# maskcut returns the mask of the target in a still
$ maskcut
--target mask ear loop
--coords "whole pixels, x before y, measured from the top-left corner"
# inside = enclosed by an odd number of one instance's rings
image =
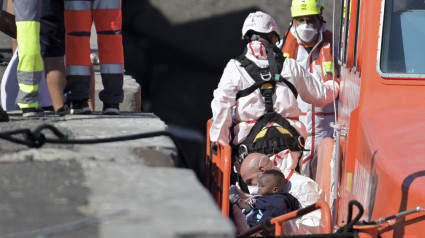
[[[260,169],[261,165],[262,159],[266,157],[267,158],[269,157],[265,155],[262,155],[259,160],[259,166],[258,166]]]
[[[260,173],[260,169],[262,160],[264,157],[268,158],[268,156],[264,155],[263,155],[260,157],[258,171],[259,169],[258,173],[257,182],[257,188],[259,185]]]

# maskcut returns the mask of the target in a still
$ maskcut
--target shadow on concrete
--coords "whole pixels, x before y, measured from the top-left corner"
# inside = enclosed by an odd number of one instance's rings
[[[153,7],[147,0],[125,0],[122,5],[123,13],[123,34],[125,61],[125,69],[142,85],[142,99],[143,111],[155,113],[170,126],[170,132],[180,139],[183,148],[199,178],[204,179],[205,138],[206,122],[212,116],[210,106],[214,90],[217,86],[224,68],[229,60],[241,54],[245,45],[241,38],[241,28],[244,20],[249,13],[260,9],[255,8],[245,9],[214,17],[181,24],[171,24],[157,8]]]
[[[89,190],[86,186],[84,172],[79,162],[75,160],[65,161],[33,161],[18,163],[3,163],[0,167],[0,204],[2,204],[2,215],[0,218],[0,237],[55,237],[59,238],[86,237],[99,237],[99,228],[96,223],[90,223],[88,219],[89,215],[84,214],[82,208],[88,205]]]

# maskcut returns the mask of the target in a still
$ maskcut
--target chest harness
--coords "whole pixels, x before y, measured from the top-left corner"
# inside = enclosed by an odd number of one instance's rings
[[[296,97],[298,96],[297,90],[291,82],[281,76],[282,67],[285,59],[279,49],[266,41],[260,41],[265,46],[267,57],[269,62],[269,66],[265,68],[260,68],[243,54],[235,59],[237,60],[255,82],[254,84],[247,88],[239,91],[236,96],[236,100],[242,97],[249,95],[259,88],[264,99],[265,107],[265,114],[258,119],[245,140],[237,146],[239,155],[242,160],[250,153],[262,153],[267,155],[277,153],[286,149],[293,151],[304,151],[304,138],[298,132],[284,117],[274,111],[273,106],[273,95],[275,94],[276,84],[281,82],[285,83]],[[268,124],[271,126],[264,128]]]

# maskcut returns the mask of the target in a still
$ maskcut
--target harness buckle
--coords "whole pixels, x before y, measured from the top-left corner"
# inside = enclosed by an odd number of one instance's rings
[[[263,81],[270,81],[272,77],[271,73],[269,72],[264,74],[260,73],[260,77],[261,77]]]
[[[246,145],[242,144],[240,145],[239,146],[239,157],[241,163],[248,155],[248,150]]]

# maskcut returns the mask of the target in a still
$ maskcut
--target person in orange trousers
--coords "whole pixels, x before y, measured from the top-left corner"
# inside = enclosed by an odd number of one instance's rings
[[[68,0],[64,0],[65,6],[66,50],[65,54],[66,60],[66,73],[67,85],[65,89],[67,100],[64,106],[65,110],[69,110],[69,114],[87,114],[91,113],[88,103],[90,79],[91,79],[90,36],[92,24],[94,22],[98,38],[98,46],[101,76],[104,89],[99,93],[99,97],[103,104],[103,114],[114,115],[120,114],[119,108],[119,104],[123,99],[123,69],[124,61],[121,29],[122,25],[121,0],[82,0],[78,1]]]

